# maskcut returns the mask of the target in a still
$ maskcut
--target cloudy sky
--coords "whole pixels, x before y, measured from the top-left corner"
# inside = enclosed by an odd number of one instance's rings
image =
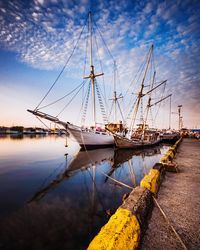
[[[105,77],[102,81],[108,98],[112,91],[112,85],[113,57],[116,61],[118,70],[118,93],[124,94],[137,73],[149,50],[150,46],[154,44],[154,58],[158,81],[168,79],[165,94],[172,93],[172,111],[177,113],[177,105],[183,104],[183,122],[186,127],[200,127],[200,48],[200,2],[196,0],[158,1],[104,0],[95,1],[81,0],[74,1],[64,0],[42,0],[26,1],[22,0],[8,1],[0,0],[0,125],[9,126],[15,125],[34,126],[43,126],[38,120],[26,111],[27,108],[34,109],[43,97],[55,80],[72,53],[74,47],[79,40],[77,48],[57,84],[43,104],[44,105],[66,94],[82,82],[82,76],[89,73],[89,67],[84,65],[89,63],[83,52],[87,49],[83,39],[87,40],[87,26],[83,29],[89,8],[92,10],[95,27],[101,31],[96,33],[93,43],[99,48],[98,53],[94,51],[95,56],[101,59],[103,66],[98,61],[97,72],[104,71]],[[62,118],[75,123],[80,113],[81,100],[75,100],[74,104],[66,111]],[[161,105],[157,123],[161,127],[168,127],[169,99]],[[172,127],[177,128],[178,114],[172,114]],[[52,115],[56,115],[61,107],[53,107],[47,111]],[[69,103],[71,95],[68,99],[64,99],[62,105]],[[158,94],[162,97],[162,89]],[[96,38],[100,40],[97,46]],[[107,47],[103,46],[106,41]],[[131,92],[137,91],[133,88]],[[126,107],[124,113],[128,112]]]

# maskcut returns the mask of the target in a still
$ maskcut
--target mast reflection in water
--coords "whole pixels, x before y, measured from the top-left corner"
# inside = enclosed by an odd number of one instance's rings
[[[131,190],[119,183],[124,183],[132,187],[137,186],[142,178],[156,162],[158,162],[161,156],[169,147],[163,146],[146,149],[141,151],[131,150],[114,150],[113,148],[99,149],[87,151],[80,151],[76,143],[69,141],[69,148],[63,148],[63,141],[65,137],[52,136],[29,138],[26,136],[18,140],[6,137],[0,139],[1,148],[0,157],[0,197],[1,201],[0,214],[1,221],[0,226],[1,244],[1,248],[12,249],[86,249],[90,241],[107,221],[112,214],[122,202],[123,195]]]

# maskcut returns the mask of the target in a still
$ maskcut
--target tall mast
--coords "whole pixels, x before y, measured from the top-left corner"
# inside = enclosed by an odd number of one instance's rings
[[[90,43],[90,75],[88,76],[82,77],[85,79],[89,78],[91,79],[92,89],[92,96],[93,102],[92,100],[93,112],[93,126],[96,127],[96,105],[95,88],[95,77],[104,75],[103,74],[103,73],[96,74],[94,73],[93,58],[93,33],[92,18],[92,14],[90,10],[89,15],[89,25]]]
[[[169,129],[171,129],[171,95],[170,97],[170,106],[169,110],[170,108],[169,113]]]
[[[182,105],[178,105],[178,109],[179,123],[179,132],[181,130],[182,126],[182,122],[181,111]]]
[[[93,37],[92,22],[92,15],[90,10],[89,15],[89,26],[90,40],[90,65],[92,68],[93,64],[93,46],[92,41]]]
[[[117,98],[116,85],[116,73],[117,67],[115,59],[114,61],[113,69],[114,77],[114,87],[113,94],[113,98],[109,99],[110,100],[114,101],[112,102],[112,106],[114,103],[114,121],[117,125],[117,105],[118,107],[122,117],[122,120],[124,120],[123,117],[119,104],[118,99],[120,99],[124,97],[121,95],[120,94]]]
[[[141,100],[141,123],[144,123],[143,112],[143,99],[141,99],[143,96],[144,82],[146,78],[147,73],[150,61],[152,53],[153,53],[153,45],[152,43],[150,50],[148,59],[146,67],[143,78],[142,82],[141,89],[139,96],[139,97]]]
[[[130,134],[134,126],[135,121],[139,106],[143,96],[144,96],[143,92],[144,86],[144,84],[146,77],[149,65],[152,53],[153,53],[153,44],[152,44],[150,49],[148,58],[147,63],[144,74],[142,81],[141,88],[140,87],[140,92],[138,94],[138,98],[135,110],[133,116],[130,132]],[[141,112],[143,112],[142,109]]]
[[[116,61],[114,61],[114,110],[115,114],[114,112],[114,119],[116,123],[117,121],[117,105],[116,101],[117,103],[116,89]]]
[[[90,66],[91,70],[90,74],[91,76],[92,90],[93,106],[93,123],[95,128],[96,126],[96,108],[95,91],[95,83],[94,78],[95,80],[94,74],[93,57],[93,52],[92,41],[93,37],[91,36],[93,36],[92,23],[92,16],[90,11],[89,14],[89,22],[90,28],[89,26],[90,30]]]
[[[149,97],[148,101],[146,113],[146,118],[145,116],[143,130],[144,132],[145,128],[147,121],[148,114],[151,106],[151,93],[152,93],[151,91]],[[157,71],[154,71],[152,82],[151,87],[152,90],[155,82],[156,72]]]

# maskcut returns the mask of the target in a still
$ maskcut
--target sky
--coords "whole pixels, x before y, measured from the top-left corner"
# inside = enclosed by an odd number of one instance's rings
[[[97,79],[100,83],[102,95],[109,104],[113,89],[113,63],[114,59],[117,65],[116,84],[117,93],[126,96],[119,102],[125,102],[122,113],[126,114],[131,106],[127,100],[137,92],[136,83],[132,88],[131,82],[137,78],[137,73],[145,59],[151,45],[154,44],[154,61],[157,82],[167,79],[167,85],[156,92],[160,98],[172,93],[172,106],[171,127],[178,128],[177,105],[183,105],[182,112],[184,127],[191,128],[200,128],[200,31],[200,0],[160,1],[103,0],[95,1],[81,0],[77,1],[61,0],[36,0],[30,1],[24,0],[6,1],[0,0],[0,126],[11,126],[15,125],[43,127],[43,124],[26,110],[35,108],[50,88],[68,60],[66,68],[54,87],[41,106],[44,106],[67,94],[83,82],[83,75],[88,75],[90,71],[87,42],[88,41],[86,20],[91,9],[94,26],[98,30],[93,38],[93,48],[95,68],[97,73],[104,72],[104,76]],[[81,95],[87,99],[87,85],[85,84],[85,92],[81,91],[61,115],[61,119],[74,123],[79,121],[81,106],[83,114],[85,105],[81,100]],[[156,126],[163,128],[169,127],[169,98],[159,106],[159,112],[156,119]],[[59,103],[41,111],[47,112],[52,115],[57,115],[65,104],[71,101],[72,94]],[[126,95],[128,87],[130,96]],[[87,57],[83,54],[86,50]],[[45,123],[50,126],[49,122]]]

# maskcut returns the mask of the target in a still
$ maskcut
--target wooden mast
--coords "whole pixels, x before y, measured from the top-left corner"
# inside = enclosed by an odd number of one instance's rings
[[[95,77],[94,73],[93,58],[93,54],[92,39],[93,39],[92,20],[91,12],[89,12],[89,22],[90,28],[89,26],[90,32],[90,66],[91,70],[90,75],[92,85],[92,89],[93,105],[93,122],[95,128],[96,126],[96,108],[95,91],[95,79],[94,81]]]
[[[138,110],[141,100],[144,95],[143,92],[144,86],[144,82],[146,78],[146,76],[148,69],[152,53],[153,53],[153,44],[152,44],[150,49],[148,58],[147,63],[144,74],[142,81],[142,82],[141,86],[140,91],[138,94],[138,99],[135,110],[134,111],[134,112],[131,125],[130,129],[130,133],[131,135],[134,126],[136,117]]]
[[[94,70],[93,59],[93,33],[92,18],[92,14],[90,10],[89,15],[89,25],[90,41],[90,75],[82,78],[86,79],[89,78],[91,79],[92,89],[92,93],[93,105],[93,124],[95,128],[96,126],[96,104],[95,87],[95,78],[98,76],[102,76],[104,73],[95,74]]]
[[[116,125],[118,123],[117,118],[117,105],[119,106],[118,98],[119,99],[123,98],[123,96],[121,96],[121,95],[117,97],[116,84],[116,70],[117,66],[116,65],[116,61],[114,61],[114,85],[113,98],[112,98],[108,100],[112,100],[114,104],[114,121]],[[122,118],[123,120],[123,117]]]
[[[145,128],[147,121],[148,114],[151,106],[151,93],[153,92],[150,92],[150,93],[147,106],[146,116],[144,120],[143,133],[144,133]],[[152,82],[151,87],[152,90],[155,82],[156,71],[154,71]]]
[[[179,123],[179,132],[181,130],[182,126],[182,120],[181,111],[182,105],[178,105],[178,109]]]
[[[114,60],[114,99],[113,97],[114,103],[114,118],[116,124],[117,122],[117,103],[115,102],[117,102],[116,87],[116,63]]]

